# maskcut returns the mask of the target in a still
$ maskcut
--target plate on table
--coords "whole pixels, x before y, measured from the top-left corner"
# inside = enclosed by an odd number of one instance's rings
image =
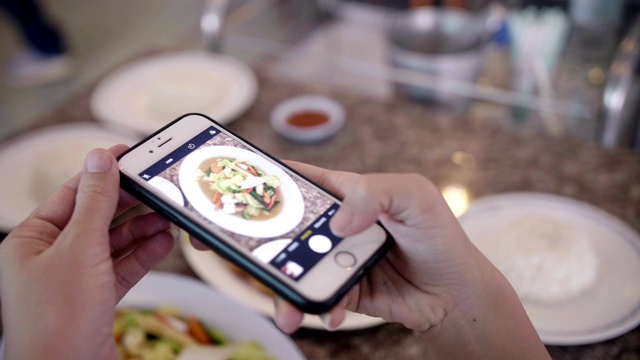
[[[91,98],[91,109],[94,116],[105,123],[126,128],[148,135],[167,123],[186,113],[199,112],[208,115],[222,124],[228,124],[241,115],[256,99],[258,87],[256,76],[250,68],[240,61],[226,55],[195,51],[163,54],[136,61],[117,70],[103,79],[98,85]]]
[[[190,266],[200,278],[236,300],[265,315],[271,317],[275,315],[272,295],[265,293],[249,281],[232,270],[228,262],[217,255],[212,251],[203,251],[195,249],[190,243],[187,232],[181,231],[179,243],[183,254]],[[368,328],[386,323],[382,319],[356,313],[348,312],[345,320],[338,330],[354,330]],[[321,330],[325,329],[319,317],[305,314],[301,327]]]
[[[549,345],[577,345],[599,342],[624,334],[640,324],[640,235],[623,221],[595,206],[565,197],[540,193],[507,193],[484,197],[475,201],[459,219],[462,226],[472,242],[495,264],[500,262],[500,252],[496,246],[497,239],[504,235],[508,224],[524,218],[544,217],[554,219],[555,223],[586,242],[591,248],[597,262],[596,278],[581,294],[551,301],[538,301],[521,299],[526,311],[543,342]],[[559,276],[561,264],[557,266],[555,276]]]
[[[183,195],[179,188],[175,185],[169,181],[159,176],[155,176],[149,180],[148,184],[152,186],[162,193],[168,197],[179,206],[184,206],[185,204]]]
[[[178,309],[183,314],[196,317],[208,326],[218,329],[233,341],[241,341],[250,340],[257,341],[266,350],[277,359],[303,360],[304,356],[292,340],[280,331],[268,320],[252,310],[201,282],[196,279],[170,273],[156,272],[152,271],[128,292],[117,307],[153,308],[165,305],[169,305]]]
[[[49,195],[67,180],[77,174],[82,168],[85,156],[89,151],[95,148],[108,148],[116,144],[122,143],[132,145],[137,142],[137,138],[109,131],[95,124],[87,123],[70,123],[46,127],[23,134],[0,145],[0,168],[5,169],[0,177],[0,203],[12,206],[0,206],[0,231],[7,233],[23,220]]]
[[[199,213],[212,222],[225,229],[241,235],[261,238],[276,237],[291,231],[299,224],[303,217],[305,208],[301,192],[290,176],[277,166],[253,152],[230,146],[212,146],[199,149],[191,153],[183,160],[178,173],[180,186],[187,200]],[[225,158],[240,159],[262,171],[267,175],[275,175],[282,181],[279,189],[282,197],[281,201],[277,206],[281,207],[280,211],[274,217],[259,220],[253,219],[245,219],[241,216],[233,214],[228,214],[214,207],[210,197],[205,193],[196,177],[203,162],[218,158]]]

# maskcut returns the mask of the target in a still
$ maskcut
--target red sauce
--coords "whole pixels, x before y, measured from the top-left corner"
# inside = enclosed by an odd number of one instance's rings
[[[295,113],[287,118],[286,121],[291,125],[299,127],[312,127],[320,125],[325,123],[329,121],[329,117],[324,113],[316,111],[303,111],[301,112]]]

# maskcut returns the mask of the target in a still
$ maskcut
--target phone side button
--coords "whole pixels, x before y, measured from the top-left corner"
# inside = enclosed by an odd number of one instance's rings
[[[337,253],[336,253],[334,257],[335,262],[341,267],[342,267],[348,270],[351,270],[356,263],[356,259],[354,255],[352,253],[345,251],[341,251]]]

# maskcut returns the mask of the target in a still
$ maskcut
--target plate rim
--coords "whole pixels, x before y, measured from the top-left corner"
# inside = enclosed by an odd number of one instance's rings
[[[640,259],[640,234],[623,220],[601,208],[587,202],[566,196],[548,193],[536,192],[507,192],[487,195],[478,198],[472,202],[466,212],[461,215],[458,219],[464,230],[463,224],[471,216],[485,208],[507,202],[520,202],[533,199],[538,202],[551,202],[566,208],[579,209],[601,219],[605,223],[614,227],[623,239],[623,241],[633,247],[637,258]],[[594,328],[576,331],[558,332],[542,329],[536,329],[542,341],[547,345],[555,345],[559,346],[591,344],[612,339],[625,334],[632,330],[640,324],[640,297],[638,297],[635,306],[630,308],[630,313],[617,320]],[[574,216],[583,216],[578,214]]]
[[[32,147],[48,146],[44,142],[48,142],[54,139],[73,137],[80,133],[84,136],[91,134],[106,137],[111,137],[119,143],[124,143],[128,145],[133,145],[141,139],[140,137],[130,133],[106,128],[100,124],[89,121],[80,121],[76,122],[67,122],[48,125],[23,132],[0,143],[0,164],[9,155],[13,157],[18,157],[33,154],[29,152],[36,150],[23,151]],[[4,219],[0,215],[0,232],[8,233],[20,223],[10,225],[8,220]],[[20,170],[28,168],[24,166]]]

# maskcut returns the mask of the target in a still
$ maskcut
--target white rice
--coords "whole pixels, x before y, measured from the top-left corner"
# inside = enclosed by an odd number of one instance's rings
[[[521,299],[545,302],[565,300],[577,296],[585,291],[595,283],[598,270],[598,259],[587,237],[579,234],[578,230],[564,224],[550,217],[542,215],[536,215],[519,218],[509,224],[498,239],[497,259],[494,259],[494,263],[510,282]]]

